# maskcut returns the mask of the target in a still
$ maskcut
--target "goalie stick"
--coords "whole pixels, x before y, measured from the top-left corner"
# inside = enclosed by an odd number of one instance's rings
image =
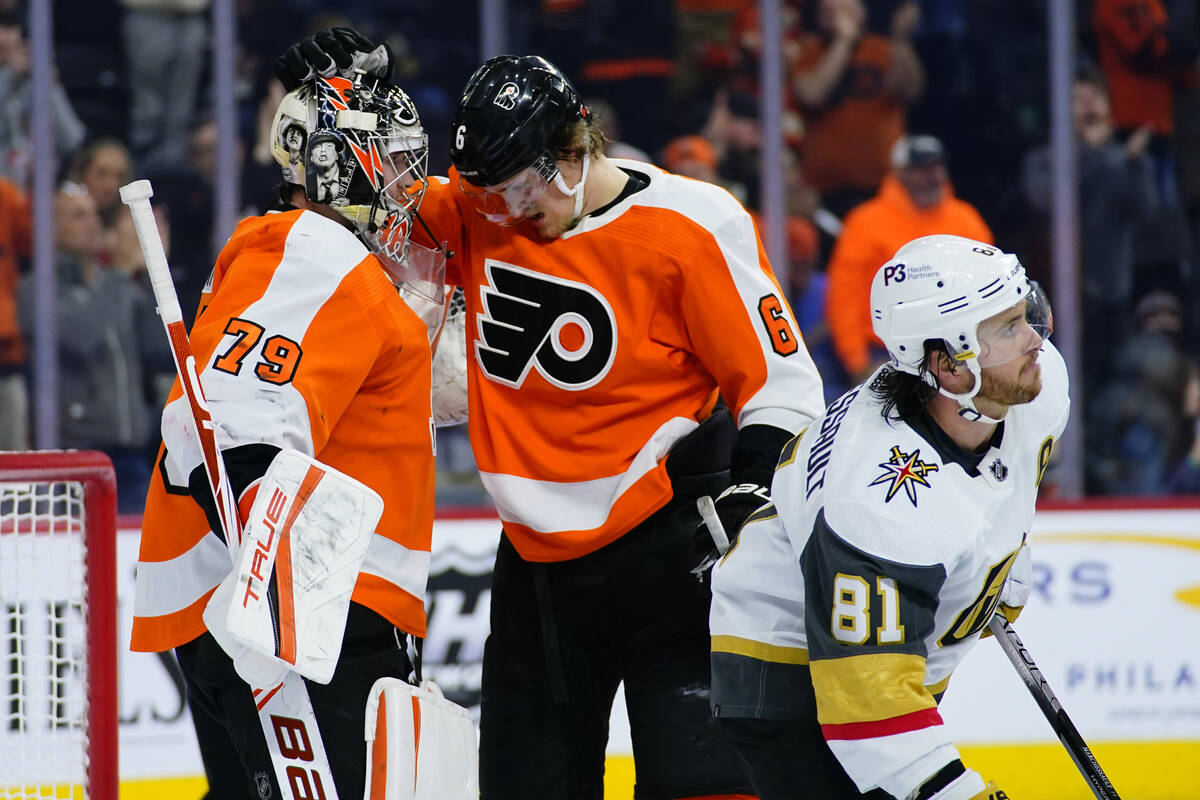
[[[232,491],[216,444],[214,423],[203,394],[193,353],[150,202],[153,190],[148,180],[138,180],[120,188],[121,201],[129,207],[146,265],[159,314],[170,341],[177,373],[195,425],[195,433],[202,449],[205,469],[231,559],[236,564],[241,544],[241,525]],[[337,793],[306,686],[299,673],[289,672],[283,682],[273,687],[251,687],[280,790],[295,800],[337,800]]]
[[[996,614],[989,623],[989,629],[1014,666],[1095,796],[1099,800],[1120,800],[1119,796],[1090,749],[1079,733],[1009,621],[1001,614]]]

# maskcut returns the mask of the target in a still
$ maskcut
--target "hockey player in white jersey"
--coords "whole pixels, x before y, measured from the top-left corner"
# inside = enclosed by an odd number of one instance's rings
[[[1046,297],[1014,256],[981,242],[939,234],[907,243],[876,274],[870,291],[873,326],[892,358],[865,382],[844,395],[784,449],[772,486],[772,501],[749,518],[714,571],[711,619],[714,713],[750,767],[761,800],[864,797],[906,800],[972,800],[1007,796],[962,763],[936,707],[953,671],[998,609],[1013,618],[1029,594],[1028,539],[1038,486],[1070,410],[1065,364],[1048,340],[1052,318]]]

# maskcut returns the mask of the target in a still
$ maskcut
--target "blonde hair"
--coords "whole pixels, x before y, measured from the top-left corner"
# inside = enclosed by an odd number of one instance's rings
[[[575,121],[563,127],[552,143],[556,157],[565,160],[580,160],[585,153],[592,157],[604,153],[608,140],[600,126],[594,123],[590,116]]]

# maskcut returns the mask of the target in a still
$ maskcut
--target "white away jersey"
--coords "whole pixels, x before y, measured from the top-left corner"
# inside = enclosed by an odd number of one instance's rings
[[[1040,357],[1043,389],[1034,402],[1009,408],[999,439],[974,467],[930,419],[888,424],[869,389],[870,379],[829,406],[824,415],[785,448],[772,487],[773,503],[752,515],[712,575],[713,703],[717,716],[792,720],[806,715],[801,698],[815,696],[817,718],[833,752],[862,792],[877,787],[903,798],[957,754],[944,729],[935,699],[1000,604],[1022,606],[1028,593],[1030,562],[1025,544],[1034,513],[1037,487],[1069,413],[1066,367],[1059,353],[1047,342]]]

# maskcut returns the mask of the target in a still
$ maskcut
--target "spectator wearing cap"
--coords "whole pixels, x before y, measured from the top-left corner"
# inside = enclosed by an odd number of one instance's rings
[[[859,202],[873,195],[887,172],[889,149],[906,130],[906,109],[922,92],[925,76],[910,40],[921,14],[915,2],[902,2],[893,14],[888,37],[865,30],[866,13],[862,0],[819,0],[808,5],[815,8],[815,24],[801,37],[788,71],[792,97],[803,115],[804,131],[800,152],[807,180],[823,197],[827,208],[841,216]]]
[[[987,242],[993,241],[991,231],[974,206],[954,196],[945,165],[945,155],[941,142],[933,136],[909,135],[897,140],[891,154],[892,171],[883,181],[877,194],[848,213],[829,262],[826,316],[835,350],[853,384],[865,379],[886,356],[881,343],[872,331],[869,308],[870,283],[876,271],[905,243],[917,237],[936,234],[952,234]]]

